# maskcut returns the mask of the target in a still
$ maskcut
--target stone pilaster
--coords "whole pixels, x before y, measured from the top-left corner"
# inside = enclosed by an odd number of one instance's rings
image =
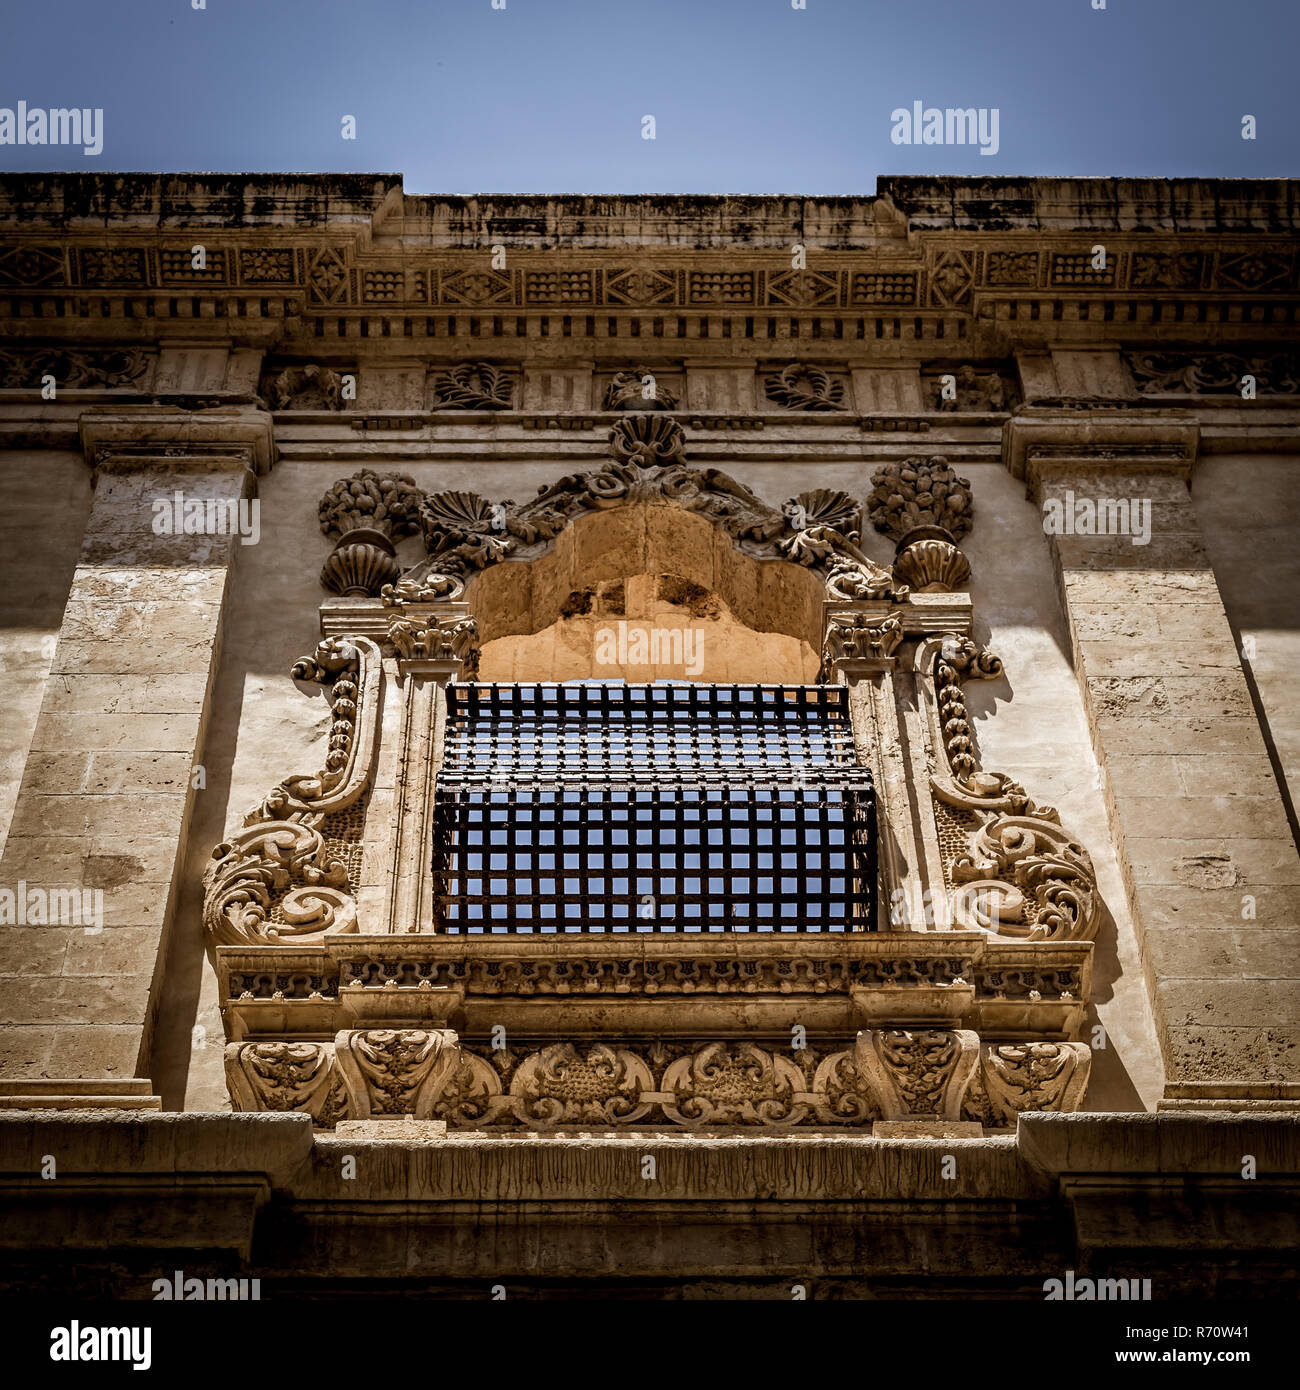
[[[1007,423],[1004,461],[1042,507],[1073,650],[1143,957],[1166,1069],[1165,1108],[1277,1108],[1300,1104],[1300,1022],[1296,1012],[1299,930],[1292,912],[1300,886],[1300,864],[1220,593],[1201,536],[1188,488],[1199,438],[1192,418],[1175,411],[1028,412]]]
[[[82,420],[82,440],[96,475],[95,497],[0,870],[0,886],[15,896],[9,911],[0,915],[0,1015],[7,1023],[0,1049],[0,1104],[74,1098],[79,1106],[147,1105],[149,1045],[191,806],[207,780],[200,766],[208,695],[219,657],[223,606],[231,566],[241,545],[238,504],[254,492],[256,475],[271,466],[271,419],[257,410],[226,409],[189,412],[143,407],[87,414]]]

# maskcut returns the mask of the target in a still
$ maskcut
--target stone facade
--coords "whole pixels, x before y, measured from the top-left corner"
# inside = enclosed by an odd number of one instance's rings
[[[748,1294],[803,1279],[832,1296],[1040,1290],[1067,1268],[1152,1278],[1160,1296],[1269,1291],[1286,1276],[1300,1182],[1297,787],[1295,469],[1300,466],[1299,255],[1292,184],[893,179],[861,199],[421,199],[388,178],[49,177],[0,179],[0,463],[6,483],[3,650],[11,675],[0,755],[0,1113],[7,1236],[22,1281],[50,1279],[50,1252],[74,1243],[88,1292],[104,1288],[114,1259],[170,1272],[179,1250],[285,1289],[361,1289],[373,1278],[477,1297],[482,1285]],[[859,909],[829,930],[459,932],[449,927],[435,846],[457,715],[476,690],[595,679],[779,688],[840,718],[872,799],[871,881]],[[401,1200],[404,1224],[355,1246],[368,1203]],[[38,1172],[50,1152],[78,1181],[52,1195]]]

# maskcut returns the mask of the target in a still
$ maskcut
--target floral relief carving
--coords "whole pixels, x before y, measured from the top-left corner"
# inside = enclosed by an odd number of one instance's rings
[[[982,1043],[969,1029],[901,1028],[863,1030],[850,1048],[821,1053],[809,1046],[792,1053],[741,1041],[585,1044],[555,1043],[521,1053],[466,1045],[447,1029],[345,1029],[329,1042],[240,1043],[226,1047],[226,1069],[236,1110],[308,1113],[321,1128],[346,1118],[403,1115],[444,1120],[451,1128],[550,1132],[571,1128],[607,1130],[630,1127],[696,1131],[750,1129],[780,1133],[800,1129],[864,1128],[878,1120],[952,1121],[968,1117],[995,1129],[1013,1127],[1020,1113],[1075,1111],[1083,1102],[1090,1065],[1090,1049],[1077,1042]]]
[[[1240,394],[1244,377],[1254,377],[1257,394],[1294,394],[1300,390],[1300,353],[1291,350],[1257,354],[1141,352],[1124,354],[1141,395],[1164,394]]]
[[[764,389],[769,399],[789,409],[813,411],[841,410],[846,408],[846,389],[843,379],[819,366],[811,364],[791,363],[779,372],[764,378]]]
[[[264,1042],[227,1045],[224,1058],[227,1083],[235,1111],[308,1114],[318,1126],[328,1129],[347,1116],[348,1098],[336,1061],[331,1042]]]
[[[509,1087],[515,1115],[521,1123],[546,1127],[567,1123],[598,1124],[633,1123],[649,1114],[651,1106],[642,1102],[642,1095],[655,1089],[649,1067],[634,1053],[604,1045],[589,1047],[584,1056],[569,1043],[553,1045],[529,1056],[515,1071]]]
[[[513,407],[517,372],[484,361],[459,364],[430,374],[428,380],[431,409],[490,410],[509,410]]]
[[[375,1115],[409,1114],[418,1119],[431,1119],[434,1106],[461,1062],[455,1033],[447,1030],[374,1029],[345,1031],[336,1036],[335,1047],[339,1068],[349,1094],[351,1118],[365,1119]]]
[[[1081,1107],[1090,1075],[1091,1050],[1083,1043],[1038,1041],[990,1046],[984,1050],[982,1078],[994,1123],[1014,1126],[1020,1113],[1073,1112]]]
[[[151,361],[151,353],[132,349],[81,350],[57,348],[0,350],[0,389],[41,390],[42,377],[50,375],[61,389],[106,389],[140,387]]]
[[[929,1116],[954,1120],[960,1118],[962,1100],[979,1057],[977,1035],[966,1030],[892,1029],[865,1031],[858,1036],[853,1057],[858,1075],[877,1097],[883,1119],[902,1119]]]

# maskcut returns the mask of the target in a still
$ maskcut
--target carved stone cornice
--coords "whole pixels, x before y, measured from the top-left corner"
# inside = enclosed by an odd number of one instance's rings
[[[1078,1037],[1089,993],[1092,946],[1088,942],[1003,939],[980,931],[835,933],[790,940],[703,941],[673,934],[626,938],[451,937],[439,934],[328,936],[313,944],[246,944],[219,947],[216,957],[222,1004],[231,1037],[318,1036],[349,1027],[445,1027],[454,1013],[465,1036],[483,1036],[498,1022],[510,1032],[551,1039],[630,1034],[643,1027],[667,1037],[691,1034],[739,1037],[758,1027],[786,1036],[795,1022],[830,1035],[865,1027],[963,1027],[1005,1040]]]
[[[1200,429],[1197,420],[1186,410],[1133,408],[1125,411],[1109,410],[1100,415],[1069,410],[1026,410],[1006,422],[1003,431],[1003,462],[1014,477],[1025,479],[1027,496],[1038,501],[1044,479],[1054,474],[1153,472],[1189,479],[1198,451]]]
[[[276,457],[271,418],[264,410],[233,406],[197,411],[179,411],[166,406],[139,405],[92,408],[82,413],[79,424],[82,445],[87,463],[100,471],[126,471],[176,468],[182,460],[185,466],[218,468],[243,467],[258,476],[269,472]]]

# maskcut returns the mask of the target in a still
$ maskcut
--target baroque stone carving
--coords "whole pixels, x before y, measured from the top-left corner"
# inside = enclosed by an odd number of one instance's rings
[[[869,513],[876,528],[897,541],[897,556],[893,570],[896,577],[918,592],[950,592],[971,578],[970,565],[956,544],[957,538],[967,532],[972,525],[973,501],[969,481],[956,475],[943,456],[931,458],[915,457],[886,463],[872,475],[873,490],[868,500]]]
[[[744,485],[715,469],[695,469],[685,462],[685,435],[679,423],[669,415],[644,412],[622,417],[609,431],[611,462],[591,471],[568,475],[543,488],[531,502],[520,505],[511,500],[495,504],[472,492],[449,492],[427,495],[420,510],[430,571],[462,577],[508,558],[533,558],[541,554],[565,526],[581,514],[663,496],[725,529],[738,549],[757,558],[780,558],[818,570],[826,576],[828,597],[842,599],[875,598],[904,599],[909,591],[863,553],[857,543],[860,511],[848,495],[828,488],[807,492],[777,508],[769,505]]]
[[[273,378],[270,387],[274,409],[278,411],[295,410],[322,410],[337,411],[343,409],[343,383],[341,375],[329,368],[313,364],[287,368]]]
[[[485,362],[460,363],[449,368],[431,373],[428,380],[431,409],[490,410],[510,410],[513,405],[517,374],[510,369]]]
[[[617,373],[604,389],[601,409],[608,411],[666,411],[676,409],[679,402],[677,394],[663,385],[658,375],[650,368],[643,366]]]
[[[378,710],[382,672],[378,646],[365,638],[330,638],[294,666],[294,677],[331,686],[333,718],[325,767],[315,775],[290,777],[276,787],[245,819],[245,827],[214,848],[204,879],[204,925],[210,941],[217,945],[305,943],[357,929],[356,903],[347,891],[347,865],[330,851],[320,828],[326,817],[353,807],[369,787],[378,728]]]
[[[522,1052],[468,1046],[449,1030],[398,1028],[341,1030],[331,1042],[243,1043],[227,1046],[225,1065],[236,1110],[307,1113],[323,1128],[343,1120],[399,1115],[445,1120],[451,1128],[543,1131],[640,1127],[701,1131],[746,1128],[780,1133],[800,1128],[856,1128],[884,1120],[977,1120],[994,1128],[1014,1127],[1019,1113],[1075,1111],[1083,1102],[1091,1062],[1087,1045],[1065,1042],[994,1043],[982,1047],[975,1032],[960,1029],[900,1028],[862,1030],[850,1048],[821,1052],[811,1045],[792,1051],[736,1041],[587,1044],[555,1043]]]
[[[460,1062],[456,1033],[446,1030],[376,1029],[340,1032],[335,1039],[336,1057],[350,1099],[350,1118],[363,1119],[378,1115],[408,1114],[418,1119],[430,1119],[434,1106]]]
[[[811,364],[791,363],[779,372],[764,378],[764,388],[768,398],[789,409],[813,411],[829,411],[846,409],[846,393],[844,381],[821,367]]]
[[[1091,1059],[1090,1047],[1082,1043],[1037,1041],[1031,1042],[988,1046],[984,1051],[982,1077],[994,1123],[1014,1126],[1020,1113],[1073,1112],[1081,1107],[1089,1078]]]
[[[64,389],[108,389],[139,386],[149,366],[150,353],[129,349],[84,350],[56,348],[0,351],[0,389],[40,390],[43,376],[53,376],[57,387]]]
[[[952,373],[941,373],[929,375],[933,407],[941,411],[968,411],[991,413],[1006,411],[1014,404],[1014,393],[1002,375],[996,371],[981,373],[971,364],[963,364]],[[955,380],[951,395],[944,392],[942,377],[951,374]]]
[[[226,1078],[234,1109],[239,1112],[308,1113],[318,1127],[329,1128],[348,1115],[348,1099],[331,1042],[264,1042],[227,1045],[224,1056]]]
[[[933,662],[932,729],[948,767],[930,777],[932,790],[942,804],[975,815],[979,827],[950,863],[954,925],[1005,937],[1033,940],[1079,940],[1095,938],[1102,912],[1093,865],[1086,851],[1061,828],[1055,808],[1034,804],[1022,786],[1004,774],[979,770],[961,686],[965,678],[994,678],[1003,670],[1000,661],[967,638],[950,636],[921,643],[917,654],[918,670]]]
[[[833,613],[828,621],[823,646],[823,680],[837,663],[849,661],[880,661],[892,658],[904,636],[902,624],[895,615],[879,619],[860,613]]]
[[[393,618],[388,625],[388,639],[402,661],[456,661],[461,663],[461,678],[473,680],[477,676],[480,657],[477,622],[472,618],[462,618],[450,621],[429,617]]]
[[[957,475],[943,456],[928,458],[917,456],[899,460],[892,460],[878,468],[872,475],[873,489],[866,505],[875,528],[897,542],[919,527],[937,527],[947,531],[954,540],[968,532],[972,525],[973,499],[969,481]]]
[[[1142,395],[1173,393],[1186,394],[1241,394],[1243,377],[1254,377],[1257,394],[1294,394],[1300,391],[1300,353],[1290,350],[1254,354],[1143,352],[1125,353],[1125,359]]]
[[[322,532],[337,542],[321,571],[321,584],[330,591],[345,596],[376,596],[396,581],[401,573],[392,539],[417,531],[419,511],[424,495],[408,474],[381,475],[369,469],[361,469],[349,478],[338,480],[320,500],[319,516]]]
[[[853,1057],[859,1080],[875,1093],[883,1119],[892,1120],[927,1116],[955,1120],[960,1118],[962,1101],[979,1056],[978,1035],[965,1030],[921,1030],[891,1029],[865,1031],[858,1035]]]

